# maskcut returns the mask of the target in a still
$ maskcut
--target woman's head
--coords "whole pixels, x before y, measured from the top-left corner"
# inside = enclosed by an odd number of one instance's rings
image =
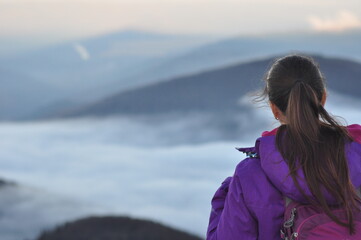
[[[283,124],[287,122],[286,116],[291,113],[294,108],[292,100],[302,101],[305,105],[308,102],[314,106],[315,115],[317,113],[318,105],[324,105],[326,98],[325,80],[320,70],[318,65],[311,57],[293,54],[283,57],[276,60],[268,72],[265,79],[266,83],[264,94],[268,97],[271,108],[275,118],[280,120]],[[301,92],[307,93],[305,96],[300,96]]]
[[[325,79],[322,74],[317,63],[310,57],[299,55],[289,55],[275,61],[266,75],[266,85],[263,93],[264,97],[268,97],[271,107],[276,119],[279,119],[282,124],[276,134],[276,144],[277,148],[289,166],[291,176],[298,189],[314,204],[320,205],[329,216],[337,223],[348,227],[350,232],[354,232],[354,227],[352,210],[358,207],[357,203],[359,199],[349,178],[349,171],[345,151],[345,144],[351,140],[345,127],[341,126],[324,108],[326,97]],[[322,189],[328,191],[340,205],[346,209],[347,222],[342,221],[332,213],[327,203]],[[303,171],[304,176],[313,198],[307,196],[300,187],[297,174],[300,167]]]

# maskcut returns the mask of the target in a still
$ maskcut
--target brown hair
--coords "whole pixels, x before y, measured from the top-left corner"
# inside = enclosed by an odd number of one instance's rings
[[[345,144],[352,140],[345,127],[341,125],[329,114],[321,104],[322,98],[325,93],[325,79],[320,71],[319,67],[313,58],[296,54],[292,54],[278,59],[272,65],[265,78],[266,86],[263,92],[263,97],[268,97],[269,101],[275,104],[286,117],[286,124],[281,125],[277,132],[276,139],[276,145],[289,167],[289,173],[300,192],[313,204],[321,207],[330,218],[337,223],[348,228],[351,234],[355,232],[352,209],[359,209],[358,205],[359,199],[349,177],[349,170],[345,152]],[[345,209],[347,222],[343,221],[333,214],[324,196],[324,190],[331,194],[340,206]],[[298,180],[297,171],[300,167],[303,171],[304,176],[313,198],[307,196],[301,188]]]

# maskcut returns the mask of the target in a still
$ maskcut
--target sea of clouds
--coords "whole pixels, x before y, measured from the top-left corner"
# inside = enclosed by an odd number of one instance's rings
[[[269,130],[277,126],[269,110],[265,108],[254,108],[249,114],[260,121],[247,121],[247,116],[239,117],[245,126],[238,140],[222,140],[223,136],[219,129],[210,127],[212,121],[209,116],[198,114],[179,116],[175,115],[158,117],[118,117],[99,119],[82,119],[40,122],[4,122],[0,124],[0,177],[18,182],[20,186],[0,188],[0,239],[33,239],[43,230],[65,221],[88,215],[126,215],[154,220],[205,237],[211,207],[210,202],[215,191],[226,177],[231,176],[237,163],[246,157],[241,153],[236,151],[234,147],[253,146],[255,139],[265,130]],[[326,108],[336,115],[340,115],[349,123],[360,123],[361,112],[358,108],[360,101],[330,92]]]

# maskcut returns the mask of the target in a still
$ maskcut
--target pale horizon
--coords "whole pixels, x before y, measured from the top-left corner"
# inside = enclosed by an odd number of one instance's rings
[[[170,34],[204,35],[220,37],[260,35],[283,33],[308,32],[314,33],[321,32],[329,32],[336,33],[351,30],[361,30],[361,2],[356,0],[342,2],[335,0],[306,0],[301,2],[294,0],[287,1],[275,0],[221,0],[167,0],[0,0],[0,40],[3,45],[10,43],[17,48],[23,46],[39,46],[95,36],[131,29],[142,31]]]
[[[22,0],[0,0],[0,37],[48,36],[50,38],[54,35],[60,37],[76,37],[96,35],[126,29],[138,29],[173,34],[247,35],[286,31],[324,31],[335,32],[353,29],[361,29],[361,2],[353,0],[342,3],[334,0],[306,0],[301,3],[297,1],[263,0],[225,0],[221,2],[214,0],[117,0]]]

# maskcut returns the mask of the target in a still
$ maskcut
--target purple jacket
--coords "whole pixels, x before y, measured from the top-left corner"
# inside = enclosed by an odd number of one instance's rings
[[[259,153],[259,157],[248,157],[238,163],[233,176],[225,179],[214,195],[211,202],[212,209],[210,215],[206,240],[280,240],[280,229],[283,222],[284,206],[284,195],[296,201],[306,203],[308,202],[297,189],[288,173],[289,169],[286,163],[276,148],[275,143],[275,137],[277,128],[269,132],[264,132],[261,137],[257,139],[254,147],[249,149]],[[355,141],[346,145],[346,152],[349,163],[350,177],[352,182],[355,187],[361,187],[361,126],[354,124],[347,127],[349,132]],[[306,183],[300,181],[301,186],[307,194],[309,191]],[[332,197],[326,194],[325,196],[330,203],[332,203]],[[302,180],[303,175],[301,171],[298,173]],[[240,150],[249,150],[245,148]]]

